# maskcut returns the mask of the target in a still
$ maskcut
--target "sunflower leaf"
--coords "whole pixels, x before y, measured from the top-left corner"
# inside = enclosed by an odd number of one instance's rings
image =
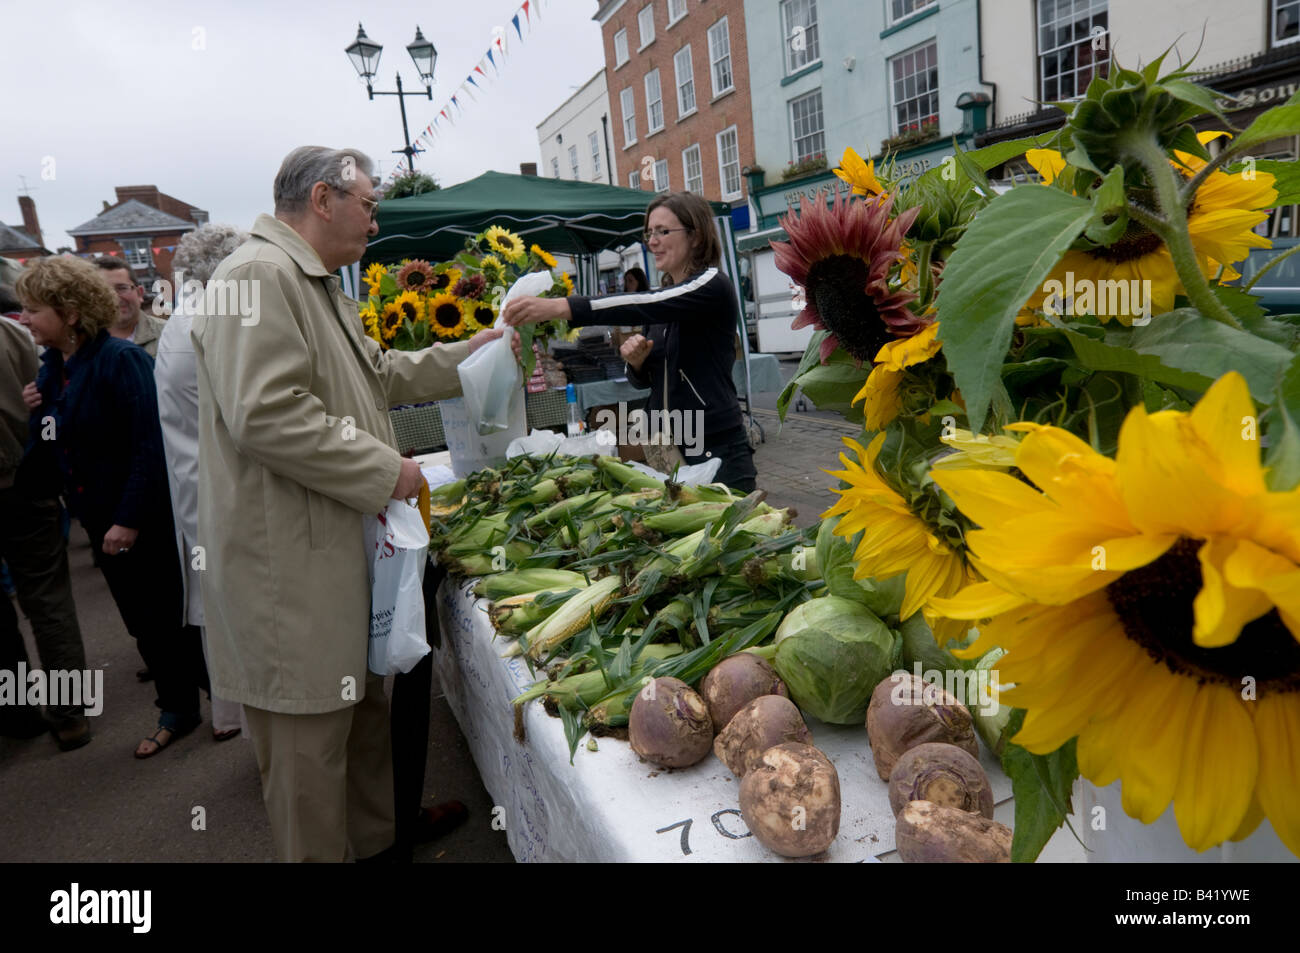
[[[1230,148],[1234,154],[1240,153],[1247,148],[1274,139],[1300,134],[1300,93],[1296,93],[1284,104],[1265,111],[1243,132],[1232,141]]]
[[[947,262],[938,300],[940,330],[945,358],[966,403],[972,430],[980,431],[1000,385],[1000,368],[1010,342],[1016,314],[1042,283],[1094,214],[1090,201],[1055,190],[1028,186],[1012,189],[989,204],[970,225]]]
[[[1261,402],[1268,402],[1292,354],[1285,347],[1245,331],[1240,331],[1206,318],[1193,309],[1185,308],[1158,315],[1145,327],[1121,328],[1108,331],[1104,341],[1094,340],[1067,328],[1067,337],[1081,363],[1090,370],[1127,373],[1179,389],[1203,393],[1215,379],[1230,370],[1236,370],[1245,378],[1253,396]]]
[[[813,404],[820,410],[837,412],[851,422],[862,424],[865,420],[861,406],[852,406],[853,399],[861,389],[869,373],[869,368],[858,367],[852,357],[840,350],[832,354],[825,365],[816,365],[793,380]]]
[[[1077,742],[1073,739],[1049,755],[1036,755],[1009,741],[1002,754],[1001,764],[1012,783],[1015,810],[1011,856],[1012,862],[1033,862],[1056,831],[1065,823],[1072,809],[1071,798],[1073,784],[1078,775],[1075,747]],[[1003,736],[1011,739],[1021,729],[1025,715],[1024,709],[1014,709]]]
[[[1267,478],[1270,489],[1276,492],[1285,492],[1294,489],[1300,482],[1300,354],[1291,361],[1278,386],[1276,402],[1268,410],[1269,426],[1267,430],[1269,446],[1265,462],[1268,469]]]
[[[813,367],[820,364],[820,350],[821,344],[829,332],[822,330],[813,332],[800,363],[790,381],[778,397],[777,408],[780,419],[784,423],[789,404],[798,389],[800,376]]]
[[[1223,123],[1229,122],[1218,102],[1218,98],[1214,92],[1199,84],[1180,79],[1166,79],[1160,82],[1160,87],[1171,96],[1196,108],[1198,113],[1211,113]]]
[[[979,149],[963,152],[964,159],[971,162],[984,172],[988,171],[1009,160],[1024,154],[1029,149],[1042,148],[1056,137],[1056,132],[1038,137],[1025,137],[1001,142]]]

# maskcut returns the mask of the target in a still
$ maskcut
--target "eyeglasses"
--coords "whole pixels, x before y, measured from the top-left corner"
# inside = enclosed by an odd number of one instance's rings
[[[694,230],[689,226],[671,229],[659,227],[661,228],[648,229],[644,232],[642,237],[647,244],[655,238],[664,238],[673,232],[684,231],[690,231]]]
[[[375,221],[377,218],[378,201],[359,195],[348,190],[335,187],[337,191],[355,198],[359,200],[367,210],[371,221]]]

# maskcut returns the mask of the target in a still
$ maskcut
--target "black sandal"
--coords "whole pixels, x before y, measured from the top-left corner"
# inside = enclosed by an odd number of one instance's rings
[[[153,749],[142,753],[139,745],[134,754],[137,759],[145,759],[156,755],[173,742],[194,730],[200,722],[200,718],[191,719],[184,723],[166,724],[171,720],[164,716],[153,734],[142,740],[141,745],[148,743],[154,744]],[[159,736],[163,731],[168,733],[166,740],[160,740]]]

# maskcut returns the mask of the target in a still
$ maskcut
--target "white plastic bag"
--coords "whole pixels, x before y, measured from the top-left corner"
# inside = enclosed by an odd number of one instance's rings
[[[420,512],[408,502],[393,499],[379,515],[365,517],[365,529],[369,555],[368,566],[372,594],[368,648],[368,669],[381,676],[410,671],[430,650],[427,643],[422,585],[429,543],[428,529]]]
[[[493,327],[506,329],[503,336],[481,348],[460,364],[457,368],[467,409],[479,435],[484,436],[507,430],[510,426],[511,401],[523,385],[522,370],[514,356],[511,344],[515,331],[502,320],[507,304],[516,297],[539,295],[552,287],[554,279],[549,270],[525,274],[509,289],[501,305],[500,313]]]

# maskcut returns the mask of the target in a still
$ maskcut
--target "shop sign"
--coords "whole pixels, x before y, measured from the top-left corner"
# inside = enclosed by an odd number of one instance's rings
[[[1225,111],[1233,111],[1251,108],[1256,106],[1267,107],[1284,104],[1297,90],[1297,80],[1291,80],[1263,86],[1252,86],[1233,94],[1232,98],[1224,97],[1217,100],[1219,107]]]

